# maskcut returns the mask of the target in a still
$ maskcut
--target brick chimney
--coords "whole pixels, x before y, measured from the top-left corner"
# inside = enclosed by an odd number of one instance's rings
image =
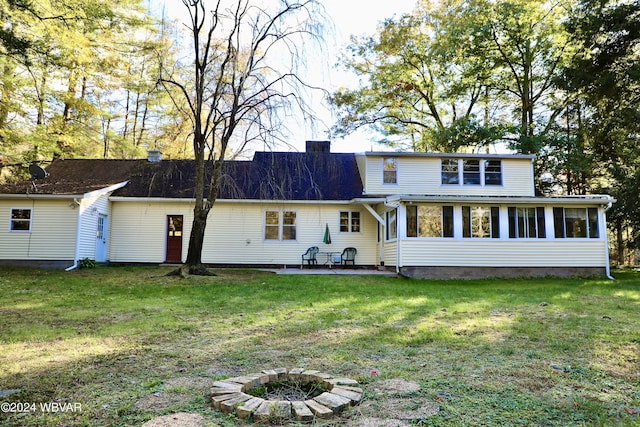
[[[160,162],[162,159],[162,155],[161,151],[156,149],[151,149],[153,150],[148,150],[148,161],[151,162]]]
[[[306,140],[306,153],[329,153],[330,149],[331,141],[312,141]]]

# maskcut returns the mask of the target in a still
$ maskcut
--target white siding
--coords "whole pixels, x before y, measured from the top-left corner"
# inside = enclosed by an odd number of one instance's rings
[[[403,266],[472,266],[495,267],[604,267],[606,263],[606,254],[604,241],[600,239],[564,239],[517,240],[473,239],[458,240],[448,239],[414,239],[401,241],[402,257],[401,262]]]
[[[388,241],[384,243],[383,254],[384,252],[384,266],[396,266],[397,262],[396,261],[398,257],[397,248],[397,241]]]
[[[0,259],[15,260],[73,260],[75,253],[76,230],[78,210],[70,208],[70,200],[64,199],[54,200],[28,199],[0,200]],[[9,232],[11,208],[32,208],[32,223],[30,232]]]
[[[165,203],[153,202],[112,202],[110,231],[110,260],[116,262],[137,262],[160,263],[165,260],[166,246],[166,215],[184,215],[183,244],[183,259],[185,259],[189,233],[191,228],[193,207],[191,203],[169,202]]]
[[[301,256],[309,246],[318,246],[321,251],[342,251],[345,247],[352,246],[357,248],[356,264],[367,265],[376,265],[376,220],[361,207],[345,204],[304,204],[244,203],[217,201],[210,214],[205,236],[202,260],[207,263],[240,264],[300,264]],[[165,258],[166,215],[184,215],[183,260],[186,259],[189,235],[193,218],[192,213],[193,206],[188,203],[129,202],[117,201],[112,205],[111,260],[115,262],[140,262],[161,263]],[[264,241],[264,214],[265,210],[296,211],[297,239],[293,241]],[[361,211],[362,233],[339,233],[339,214],[340,210]],[[326,224],[329,225],[332,241],[329,246],[322,243]]]
[[[383,172],[383,157],[366,156],[366,178],[363,182],[365,186],[365,193],[371,195],[388,194],[441,195],[530,196],[534,196],[532,163],[529,159],[502,159],[502,177],[503,185],[499,186],[461,185],[441,185],[441,162],[439,158],[429,157],[397,157],[397,184],[383,184],[382,180]]]
[[[78,236],[78,260],[86,258],[95,259],[96,245],[96,238],[97,226],[99,214],[109,215],[109,193],[81,200],[81,204],[79,208],[80,222]]]

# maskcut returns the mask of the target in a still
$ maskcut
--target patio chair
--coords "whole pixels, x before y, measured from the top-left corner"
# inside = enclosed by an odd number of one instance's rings
[[[319,251],[319,249],[317,246],[313,246],[308,248],[306,252],[302,255],[302,265],[304,265],[305,261],[310,265],[312,264],[317,265],[317,261],[316,257]]]
[[[343,250],[341,257],[341,261],[340,261],[342,265],[347,265],[348,262],[351,262],[355,267],[355,257],[357,253],[357,249],[353,247],[348,247]]]

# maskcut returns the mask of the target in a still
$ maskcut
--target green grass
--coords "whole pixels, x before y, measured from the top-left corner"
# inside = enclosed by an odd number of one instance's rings
[[[617,426],[639,425],[640,395],[640,275],[634,272],[616,272],[617,281],[590,279],[543,279],[452,281],[411,280],[377,276],[309,276],[277,275],[248,270],[222,270],[217,277],[165,278],[166,268],[103,268],[70,272],[0,268],[0,390],[20,390],[0,402],[40,402],[81,403],[82,412],[0,413],[0,426],[133,426],[159,415],[181,411],[200,413],[211,427],[240,425],[236,418],[213,411],[204,396],[212,380],[278,367],[305,367],[359,380],[365,389],[365,400],[337,420],[313,425],[337,425],[363,417],[383,416],[390,402],[405,398],[408,406],[428,403],[439,407],[436,415],[404,420],[415,426]],[[394,395],[379,393],[380,384],[392,378],[418,382],[420,391]]]

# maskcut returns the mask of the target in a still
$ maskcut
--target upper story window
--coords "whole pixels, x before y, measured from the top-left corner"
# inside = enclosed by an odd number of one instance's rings
[[[484,185],[502,185],[502,177],[501,160],[484,160]]]
[[[463,237],[468,238],[500,238],[499,215],[499,207],[473,206],[462,206],[463,232]]]
[[[354,211],[353,212],[347,211],[340,211],[340,232],[352,232],[356,233],[361,231],[360,212]]]
[[[407,206],[407,237],[453,237],[453,206],[447,206],[411,205]]]
[[[31,231],[31,225],[32,209],[11,209],[10,231]]]
[[[388,157],[383,159],[383,184],[397,184],[397,159],[392,157]]]
[[[454,159],[443,159],[441,162],[441,180],[442,184],[459,184],[458,160]]]
[[[598,210],[595,208],[553,208],[555,236],[557,238],[599,238],[598,219]]]
[[[481,179],[480,160],[470,159],[472,160],[463,160],[463,185],[481,185]]]
[[[265,225],[264,236],[265,240],[296,240],[296,212],[292,211],[265,211]]]
[[[460,159],[441,159],[441,183],[448,185],[478,185],[502,185],[502,175],[501,160]]]
[[[509,233],[509,238],[546,238],[545,223],[545,212],[544,207],[508,207]]]

